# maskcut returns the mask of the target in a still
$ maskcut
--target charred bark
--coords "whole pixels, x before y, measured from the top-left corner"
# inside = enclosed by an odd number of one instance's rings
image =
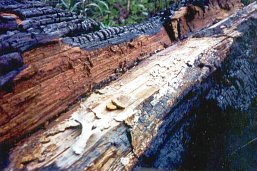
[[[2,0],[0,4],[1,17],[0,22],[1,33],[0,38],[0,64],[1,68],[0,73],[0,106],[0,143],[16,140],[30,132],[69,109],[81,96],[90,93],[93,89],[98,88],[115,79],[130,68],[146,57],[173,44],[166,31],[172,30],[176,39],[181,39],[202,28],[213,22],[210,18],[210,14],[219,12],[216,19],[224,17],[232,13],[236,10],[241,7],[241,3],[237,0],[229,2],[230,10],[221,10],[222,6],[214,1],[208,1],[209,9],[204,11],[196,6],[197,12],[192,14],[193,6],[181,7],[189,4],[189,1],[185,4],[181,3],[170,7],[169,12],[164,12],[148,20],[143,23],[124,27],[117,27],[100,30],[98,23],[90,19],[84,21],[81,17],[69,12],[62,10],[53,8],[38,1],[28,1]],[[178,27],[171,27],[167,24],[166,30],[162,27],[163,23],[169,23],[175,19]],[[190,14],[192,17],[189,23],[185,18]],[[186,32],[182,29],[193,23]],[[6,31],[7,25],[11,27]],[[200,14],[201,17],[196,17]]]
[[[256,19],[257,5],[254,3],[239,12],[209,28],[199,32],[196,36],[156,54],[142,62],[140,66],[125,74],[118,80],[92,94],[80,104],[80,108],[76,109],[63,115],[46,127],[46,130],[41,130],[19,143],[10,153],[10,164],[7,169],[32,169],[51,170],[55,169],[76,170],[121,170],[133,168],[140,158],[147,157],[158,163],[153,157],[164,145],[169,146],[169,135],[177,136],[176,131],[183,120],[189,117],[190,112],[206,100],[214,100],[211,95],[222,87],[220,95],[215,95],[214,101],[218,102],[220,107],[247,107],[248,103],[240,103],[243,101],[233,100],[239,97],[233,90],[236,84],[236,89],[241,95],[250,101],[256,96],[255,84],[256,80],[256,62],[255,39],[249,32],[250,28],[256,29]],[[233,83],[220,81],[216,74],[224,67],[224,77]],[[242,46],[241,40],[249,42],[246,48],[233,52],[238,46]],[[111,110],[106,109],[110,103],[126,109]],[[255,54],[248,56],[242,56],[248,50]],[[251,71],[249,75],[245,76],[246,71]],[[233,75],[237,71],[242,74]]]

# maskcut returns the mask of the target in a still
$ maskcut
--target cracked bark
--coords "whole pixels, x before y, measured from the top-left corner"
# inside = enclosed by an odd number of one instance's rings
[[[89,19],[85,21],[80,17],[72,13],[50,7],[37,1],[28,1],[4,0],[0,2],[0,24],[1,32],[0,38],[1,42],[0,47],[0,64],[1,68],[0,73],[0,97],[0,144],[12,142],[19,139],[36,130],[48,121],[56,118],[67,111],[72,109],[74,105],[83,95],[88,94],[94,89],[99,88],[113,80],[117,79],[120,75],[150,55],[164,49],[175,42],[170,40],[171,35],[166,32],[177,32],[176,39],[180,38],[184,38],[193,33],[190,30],[196,31],[212,23],[213,13],[219,19],[232,13],[241,7],[241,3],[236,0],[229,2],[230,10],[221,9],[221,6],[214,1],[210,1],[208,9],[204,13],[202,8],[195,6],[181,7],[184,5],[179,3],[178,7],[172,7],[167,11],[156,16],[140,24],[123,27],[115,27],[107,29],[99,30],[99,24],[93,20]],[[183,22],[178,23],[179,28],[169,27],[170,20],[167,20],[168,16],[172,18]],[[186,28],[189,24],[193,25],[187,32],[180,28]],[[189,14],[191,17],[189,22],[185,19]],[[10,26],[10,30],[7,33],[6,25]],[[169,11],[173,11],[170,15]],[[195,10],[199,11],[194,13]]]
[[[140,65],[124,75],[118,80],[112,83],[108,86],[99,90],[102,93],[93,93],[84,101],[80,103],[80,107],[73,112],[62,115],[57,121],[52,123],[44,130],[39,131],[32,136],[25,139],[12,149],[10,156],[10,164],[7,169],[32,169],[51,170],[56,169],[79,170],[121,170],[133,168],[140,156],[153,154],[164,141],[167,137],[167,131],[172,131],[183,118],[185,118],[192,108],[196,108],[202,93],[211,89],[211,84],[207,80],[212,77],[218,69],[226,64],[226,59],[229,55],[231,46],[239,39],[249,39],[241,34],[246,33],[250,27],[256,28],[257,5],[254,3],[233,15],[225,20],[220,22],[213,26],[202,31],[197,35],[164,50],[143,61]],[[128,96],[127,107],[122,110],[106,111],[106,104],[122,95]],[[43,139],[52,130],[57,130],[64,125],[68,125],[75,120],[79,120],[82,128],[66,129],[55,134],[42,143],[38,140]],[[84,146],[79,146],[79,154],[75,152],[73,146],[80,135],[87,135],[82,138]],[[92,129],[88,134],[83,134],[83,127]]]

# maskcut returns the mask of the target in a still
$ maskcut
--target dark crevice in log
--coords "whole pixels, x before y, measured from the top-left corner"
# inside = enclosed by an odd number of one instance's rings
[[[167,32],[167,33],[172,41],[176,41],[178,39],[175,37],[175,33],[174,30],[175,30],[171,24],[171,19],[169,22],[165,22],[164,25],[164,27]]]

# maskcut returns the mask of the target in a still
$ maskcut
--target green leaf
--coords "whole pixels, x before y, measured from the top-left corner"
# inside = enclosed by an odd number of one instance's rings
[[[86,7],[96,7],[98,10],[99,8],[99,10],[101,14],[102,15],[103,15],[102,8],[101,10],[100,6],[95,3],[89,3],[91,4],[87,4]]]
[[[71,12],[75,10],[80,3],[81,2],[77,2],[73,7],[72,5],[70,12],[71,10]]]
[[[62,4],[64,5],[66,9],[69,9],[69,4],[66,4],[68,3],[64,0],[61,0]]]
[[[100,5],[101,3],[104,7],[105,6],[106,9],[109,10],[109,7],[107,3],[103,1],[99,0],[97,1]]]
[[[142,9],[145,10],[146,9],[144,5],[142,4],[138,4],[137,6]]]
[[[145,16],[148,16],[149,15],[148,12],[143,12],[141,13]]]
[[[107,10],[103,11],[108,14],[111,14],[111,11]]]

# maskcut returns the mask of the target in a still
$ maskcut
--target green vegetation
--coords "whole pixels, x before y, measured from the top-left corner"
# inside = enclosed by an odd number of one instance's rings
[[[257,0],[242,0],[242,4],[243,2],[246,6],[247,5]]]
[[[178,0],[43,0],[46,2],[56,7],[78,13],[80,15],[85,16],[85,18],[92,18],[102,23],[103,26],[111,26],[124,25],[142,22],[145,19],[168,6]]]
[[[51,5],[59,8],[68,10],[72,12],[75,12],[81,15],[85,16],[85,18],[92,18],[97,21],[101,22],[103,27],[114,26],[126,25],[141,22],[147,18],[153,15],[158,11],[167,7],[171,4],[181,0],[42,0]],[[241,0],[246,5],[256,0]]]

